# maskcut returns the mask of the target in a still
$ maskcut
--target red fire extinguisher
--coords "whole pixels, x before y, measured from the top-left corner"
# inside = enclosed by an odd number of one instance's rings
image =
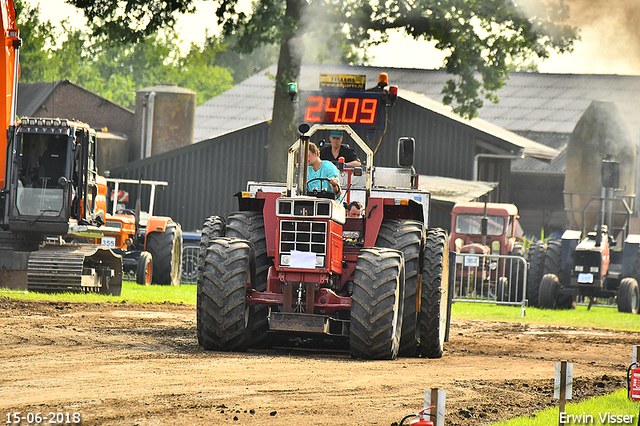
[[[408,419],[414,417],[419,418],[415,421],[408,423],[409,426],[433,426],[433,422],[427,419],[430,417],[434,417],[436,416],[431,414],[427,412],[436,406],[432,406],[422,410],[416,414],[411,414],[404,417],[400,422],[399,426],[403,426],[404,422]]]
[[[629,366],[627,372],[627,376],[628,394],[629,398],[633,400],[640,401],[640,363],[636,362]]]

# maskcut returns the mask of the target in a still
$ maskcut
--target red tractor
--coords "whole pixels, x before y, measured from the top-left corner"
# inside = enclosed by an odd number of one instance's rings
[[[452,213],[452,226],[451,243],[456,253],[467,254],[458,258],[462,265],[456,267],[456,291],[463,296],[473,292],[501,301],[519,302],[522,298],[522,292],[524,280],[524,263],[514,258],[501,258],[492,256],[524,256],[524,245],[521,239],[523,233],[520,225],[517,207],[512,204],[471,202],[455,204]]]
[[[266,344],[270,336],[329,337],[334,341],[347,340],[352,357],[368,359],[395,359],[397,355],[441,358],[447,330],[451,297],[448,284],[449,251],[447,233],[441,229],[428,229],[430,194],[417,188],[417,177],[412,170],[414,139],[402,137],[399,143],[399,168],[373,168],[373,151],[353,129],[384,125],[385,105],[393,104],[398,88],[387,88],[382,82],[377,92],[324,90],[300,93],[300,138],[290,147],[286,184],[249,182],[246,191],[238,194],[239,210],[224,220],[216,215],[208,218],[203,227],[197,286],[197,331],[200,345],[209,350],[238,351]],[[306,191],[307,154],[309,140],[317,131],[345,130],[366,155],[365,167],[339,166],[343,197],[336,200],[331,193]],[[361,217],[346,217],[345,204],[354,200],[364,205]]]

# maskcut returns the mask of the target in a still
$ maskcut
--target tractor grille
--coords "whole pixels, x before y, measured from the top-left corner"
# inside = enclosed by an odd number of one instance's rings
[[[575,251],[575,257],[574,276],[577,276],[582,273],[585,274],[592,274],[594,279],[599,279],[601,274],[600,267],[601,267],[602,255],[599,251]]]
[[[291,220],[282,220],[280,223],[280,245],[279,249],[281,266],[288,266],[288,258],[290,261],[290,255],[292,251],[316,253],[316,267],[324,267],[324,261],[327,251],[327,222],[315,222]]]

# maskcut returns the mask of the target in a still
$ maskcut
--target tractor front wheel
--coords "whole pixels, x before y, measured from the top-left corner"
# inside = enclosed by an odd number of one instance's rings
[[[148,286],[151,284],[153,276],[153,259],[151,253],[145,251],[141,252],[137,263],[136,276],[136,280],[137,284]]]
[[[396,359],[399,350],[402,325],[402,315],[404,295],[404,263],[402,253],[396,250],[375,247],[368,249],[363,249],[357,259],[354,277],[350,323],[350,348],[351,356],[355,358],[372,359]]]
[[[153,260],[153,282],[162,285],[170,285],[179,286],[182,273],[182,232],[180,227],[177,223],[169,222],[164,232],[152,232],[147,235],[147,240],[146,245],[147,251],[151,253]]]
[[[620,284],[618,291],[617,300],[618,308],[619,312],[638,314],[640,301],[640,291],[636,279],[627,277],[623,279]]]
[[[547,309],[558,309],[557,298],[557,291],[560,286],[558,276],[555,274],[550,273],[544,275],[541,281],[539,289],[539,304],[540,308]]]

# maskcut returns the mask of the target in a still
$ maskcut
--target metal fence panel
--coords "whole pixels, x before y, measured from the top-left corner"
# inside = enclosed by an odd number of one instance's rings
[[[510,305],[522,305],[521,315],[525,316],[526,298],[526,290],[528,266],[526,259],[520,256],[504,255],[491,255],[464,253],[456,253],[452,276],[454,280],[454,301],[460,301],[484,303],[492,303]]]

